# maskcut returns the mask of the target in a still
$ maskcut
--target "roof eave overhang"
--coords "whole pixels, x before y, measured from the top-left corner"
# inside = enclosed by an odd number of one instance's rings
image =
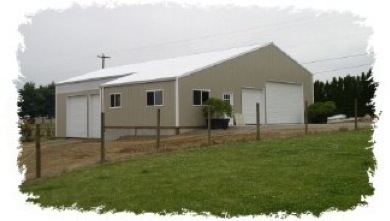
[[[177,77],[176,76],[174,77],[160,78],[156,79],[144,80],[140,81],[126,82],[120,83],[106,84],[102,84],[101,87],[106,88],[119,86],[130,85],[141,84],[152,83],[163,82],[172,81],[176,80]]]
[[[118,78],[128,76],[135,73],[136,72],[132,72],[128,73],[119,75],[111,76],[98,77],[85,79],[81,80],[70,81],[66,81],[55,83],[55,85],[60,85],[76,83],[81,83],[91,81],[101,80],[111,78]]]

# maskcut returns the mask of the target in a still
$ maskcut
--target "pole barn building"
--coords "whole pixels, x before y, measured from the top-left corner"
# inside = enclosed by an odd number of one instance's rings
[[[241,115],[244,124],[256,124],[256,102],[260,103],[260,120],[262,124],[299,124],[304,123],[304,101],[313,102],[313,81],[312,74],[272,43],[268,44],[230,49],[222,51],[196,54],[182,57],[151,61],[99,70],[56,83],[56,137],[73,137],[100,138],[100,113],[105,111],[105,121],[106,135],[112,139],[127,135],[150,135],[155,133],[156,119],[156,109],[161,109],[161,124],[162,134],[170,135],[197,128],[204,127],[206,123],[201,111],[203,102],[210,97],[220,98],[232,104],[235,115]]]

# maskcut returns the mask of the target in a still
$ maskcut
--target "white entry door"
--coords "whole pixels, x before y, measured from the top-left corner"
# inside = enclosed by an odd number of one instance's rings
[[[222,98],[224,101],[228,103],[233,107],[233,93],[230,92],[226,92],[222,94]],[[229,118],[229,125],[234,125],[234,121],[233,116],[231,117],[225,116],[225,118]]]
[[[264,124],[264,105],[264,96],[262,90],[258,89],[251,89],[247,88],[249,89],[242,89],[242,113],[243,119],[245,124],[256,124],[256,103],[260,103],[260,123]]]

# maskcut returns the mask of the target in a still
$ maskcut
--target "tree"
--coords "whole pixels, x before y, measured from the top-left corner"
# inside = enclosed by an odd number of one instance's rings
[[[325,88],[325,84],[322,82],[318,80],[316,80],[314,84],[314,97],[316,98],[316,102],[321,102],[325,101],[326,93]]]
[[[323,82],[317,80],[314,84],[314,102],[320,102],[331,101],[335,102],[337,109],[336,107],[335,113],[341,114],[345,114],[349,117],[354,116],[354,102],[356,98],[358,101],[358,116],[363,116],[367,114],[373,115],[375,111],[374,103],[372,101],[375,95],[376,88],[379,83],[373,82],[372,72],[371,68],[365,75],[364,71],[360,76],[352,76],[348,75],[342,78],[340,76],[339,78],[333,77],[331,82],[326,81],[325,85]]]
[[[50,117],[54,117],[55,107],[54,109],[55,103],[55,87],[54,82],[46,86],[41,86],[38,88],[35,87],[35,83],[31,82],[28,82],[24,84],[23,88],[19,89],[19,100],[17,104],[19,108],[19,112],[18,113],[19,117],[24,117],[28,115],[29,117],[33,118],[41,116]]]
[[[42,99],[43,99],[42,106],[43,108],[40,113],[41,113],[41,116],[48,116],[46,117],[51,118],[55,117],[55,85],[53,81],[51,84],[49,84],[41,89]]]
[[[373,115],[375,112],[375,105],[373,101],[373,100],[375,96],[376,89],[378,85],[378,82],[374,82],[372,74],[372,69],[370,69],[365,77],[365,79],[362,83],[362,96],[361,103],[364,104],[365,110],[364,108],[364,113],[369,113],[367,114]]]
[[[35,87],[35,83],[31,82],[26,82],[28,83],[25,83],[22,89],[19,89],[19,100],[17,104],[20,109],[19,110],[18,115],[21,117],[29,116],[32,117],[36,117],[38,113],[38,107],[36,103],[37,91],[36,93]]]

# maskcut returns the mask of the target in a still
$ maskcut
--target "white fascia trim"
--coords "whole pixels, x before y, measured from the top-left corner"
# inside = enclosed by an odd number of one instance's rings
[[[175,86],[175,126],[178,127],[179,127],[179,77],[176,77]]]
[[[165,82],[173,81],[178,77],[168,77],[166,78],[162,78],[146,80],[136,81],[129,82],[113,83],[109,83],[109,82],[102,84],[102,86],[107,87],[113,87],[126,85],[143,84],[148,83]]]
[[[136,72],[131,72],[129,73],[125,73],[123,74],[110,76],[96,77],[89,78],[76,80],[71,80],[69,81],[67,80],[55,83],[55,85],[61,85],[66,84],[79,83],[91,81],[101,80],[109,78],[119,78],[123,77],[128,76],[135,73]]]

